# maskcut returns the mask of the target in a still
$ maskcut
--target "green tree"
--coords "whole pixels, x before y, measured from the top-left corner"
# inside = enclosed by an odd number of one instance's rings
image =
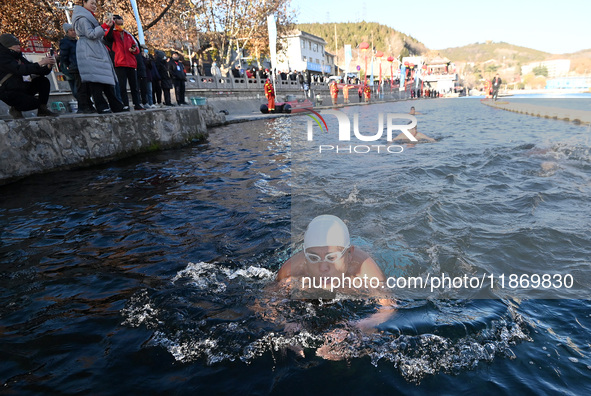
[[[485,71],[487,74],[491,74],[491,75],[496,73],[496,71],[501,67],[498,65],[494,65],[490,64],[486,66]]]
[[[473,72],[476,77],[476,78],[480,79],[484,78],[482,76],[482,72],[479,65],[475,65],[473,71]]]
[[[541,65],[534,68],[533,68],[532,72],[533,72],[535,76],[541,76],[548,77],[548,70],[546,66],[541,66]]]

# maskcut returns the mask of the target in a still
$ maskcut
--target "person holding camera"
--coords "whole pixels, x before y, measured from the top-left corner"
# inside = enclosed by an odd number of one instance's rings
[[[88,83],[96,109],[99,114],[124,111],[122,103],[116,98],[114,88],[117,78],[108,50],[103,41],[105,32],[95,17],[97,10],[96,0],[82,0],[82,6],[75,6],[72,17],[74,28],[79,38],[76,47],[76,56],[78,68],[82,83]],[[106,24],[113,23],[112,19],[105,21]],[[104,93],[109,103],[104,99]]]
[[[29,62],[22,54],[22,49],[19,41],[13,34],[1,34],[0,39],[0,99],[10,106],[9,113],[15,119],[24,118],[22,111],[37,109],[37,116],[58,116],[47,108],[50,89],[50,81],[44,76],[49,74],[56,61],[54,55],[50,54],[36,63]]]
[[[114,60],[115,71],[119,81],[121,97],[125,110],[129,109],[129,100],[127,92],[127,83],[129,82],[132,98],[135,110],[145,110],[141,104],[138,86],[137,73],[137,62],[136,55],[140,53],[139,44],[131,34],[124,29],[124,21],[122,17],[118,15],[113,15],[113,21],[109,26],[105,39],[108,43],[112,43],[112,49],[115,55]]]

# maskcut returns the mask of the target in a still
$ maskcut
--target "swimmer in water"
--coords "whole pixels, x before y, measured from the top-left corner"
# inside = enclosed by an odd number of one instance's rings
[[[388,320],[395,311],[395,301],[391,298],[384,298],[384,284],[386,277],[378,265],[365,251],[351,244],[348,228],[340,218],[332,215],[321,215],[313,219],[309,224],[305,233],[303,250],[299,252],[286,261],[278,272],[277,279],[278,283],[284,283],[293,290],[304,291],[311,288],[321,287],[325,290],[362,293],[371,297],[378,297],[379,306],[377,312],[362,320],[352,323],[354,327],[364,332],[374,332],[376,326]],[[344,287],[332,288],[336,285],[329,280],[321,284],[322,279],[333,279]],[[361,279],[369,279],[362,284],[365,289],[355,287],[361,283]],[[306,284],[304,278],[315,279]],[[349,284],[344,280],[351,280]],[[369,281],[373,278],[373,283]]]
[[[435,139],[429,137],[417,131],[417,127],[416,126],[409,130],[409,131],[413,137],[414,137],[420,142],[435,142]],[[392,140],[394,141],[405,142],[403,141],[411,142],[411,140],[403,133],[401,133]],[[416,112],[414,106],[410,109],[409,115],[419,115],[423,113]]]
[[[277,280],[281,281],[294,277],[299,278],[304,276],[317,278],[334,277],[341,277],[351,278],[367,276],[368,278],[375,277],[381,282],[385,282],[385,276],[373,259],[364,251],[357,247],[351,245],[348,229],[344,222],[336,216],[328,215],[322,215],[313,219],[309,224],[304,237],[304,248],[284,263],[277,275]]]

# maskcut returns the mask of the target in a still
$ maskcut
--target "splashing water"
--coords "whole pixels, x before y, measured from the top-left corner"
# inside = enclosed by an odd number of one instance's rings
[[[249,364],[267,353],[292,353],[303,359],[349,360],[368,357],[375,367],[381,362],[392,364],[407,381],[418,382],[426,376],[442,372],[455,374],[475,367],[481,362],[492,362],[496,357],[515,358],[511,347],[517,343],[530,340],[527,323],[511,304],[496,303],[492,310],[480,307],[478,302],[466,302],[400,301],[398,307],[398,312],[387,322],[379,326],[379,332],[364,333],[354,326],[354,322],[372,313],[377,306],[376,301],[337,299],[325,301],[303,301],[287,299],[285,291],[273,287],[274,273],[264,268],[251,266],[246,269],[231,270],[218,263],[190,263],[173,277],[169,287],[159,291],[145,289],[136,293],[122,311],[123,325],[131,327],[143,326],[154,331],[147,347],[164,347],[177,361],[185,363],[202,360],[211,365],[237,361]]]

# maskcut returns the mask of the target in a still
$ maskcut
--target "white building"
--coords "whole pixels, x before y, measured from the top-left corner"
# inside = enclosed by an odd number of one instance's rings
[[[413,57],[403,57],[402,64],[405,68],[406,74],[410,76],[417,84],[414,88],[419,88],[418,83],[422,80],[424,89],[426,83],[429,88],[442,92],[447,92],[453,90],[458,78],[455,65],[449,59],[438,56],[432,59],[419,56]]]
[[[276,70],[281,71],[304,71],[308,70],[314,74],[319,74],[324,73],[329,75],[333,73],[334,69],[334,55],[330,54],[325,51],[326,41],[320,37],[297,30],[296,30],[287,36],[280,39],[284,41],[284,51],[278,53]]]
[[[568,75],[570,68],[570,60],[562,59],[557,60],[551,60],[538,62],[534,62],[524,66],[522,66],[521,71],[522,75],[524,75],[533,72],[533,69],[537,67],[546,67],[548,71],[548,78],[554,78],[566,76]]]

